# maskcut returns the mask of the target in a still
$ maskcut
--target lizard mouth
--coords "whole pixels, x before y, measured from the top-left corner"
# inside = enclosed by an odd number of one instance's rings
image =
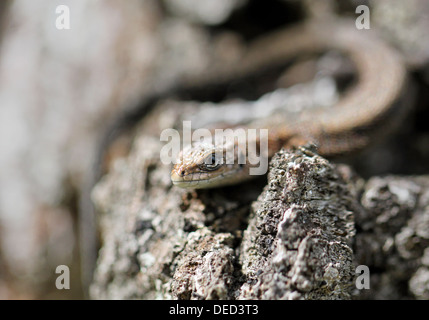
[[[208,179],[202,178],[197,178],[198,175],[189,174],[184,176],[178,173],[174,170],[171,173],[171,180],[173,184],[174,185],[181,188],[200,189],[213,187],[212,183],[208,183],[209,181]],[[213,179],[211,180],[215,180],[217,179]]]
[[[174,170],[171,173],[171,180],[174,185],[183,188],[196,188],[200,181],[204,181],[203,180],[195,179],[190,175],[184,176],[178,173]]]
[[[179,169],[179,172],[173,169],[171,173],[171,180],[174,186],[181,187],[179,188],[200,189],[220,187],[231,184],[231,178],[233,181],[236,173],[242,172],[242,167],[240,166],[237,168],[228,170],[210,177],[207,176],[207,173],[182,174],[182,173]]]

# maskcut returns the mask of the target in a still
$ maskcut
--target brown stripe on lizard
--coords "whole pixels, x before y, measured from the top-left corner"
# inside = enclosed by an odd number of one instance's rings
[[[334,23],[323,23],[311,22],[277,32],[254,43],[250,48],[248,53],[236,69],[230,69],[221,74],[222,79],[244,74],[250,70],[260,68],[269,63],[274,64],[304,53],[316,53],[334,49],[344,53],[353,63],[357,71],[357,82],[343,94],[337,103],[330,108],[306,109],[293,119],[277,115],[246,124],[246,129],[269,129],[268,159],[282,147],[294,147],[307,143],[315,144],[318,148],[318,153],[324,156],[340,155],[363,148],[392,129],[408,108],[400,103],[406,86],[406,70],[399,56],[370,30],[358,30],[352,20],[339,20]],[[237,143],[227,141],[223,145],[212,141],[186,148],[181,153],[171,173],[172,182],[179,187],[192,188],[210,188],[239,183],[250,178],[249,170],[253,165],[249,162],[239,163],[238,159],[249,156],[247,150],[237,150]],[[236,156],[232,164],[224,157],[229,151]],[[248,144],[260,144],[259,140],[252,141],[248,140]]]
[[[357,70],[357,83],[347,91],[332,108],[305,110],[292,119],[271,117],[257,120],[244,126],[248,129],[269,128],[269,139],[268,158],[282,147],[291,147],[311,142],[318,146],[318,153],[327,156],[343,154],[354,150],[361,149],[384,134],[388,133],[407,110],[407,105],[399,103],[406,89],[406,70],[399,56],[370,30],[356,30],[354,20],[345,20],[333,19],[331,23],[325,22],[310,22],[273,33],[250,45],[247,55],[235,66],[206,73],[207,78],[196,81],[184,81],[158,90],[145,97],[137,104],[120,115],[115,120],[107,129],[98,146],[91,176],[84,181],[80,201],[80,227],[83,250],[84,282],[89,283],[96,256],[96,242],[95,238],[96,218],[90,196],[91,190],[103,173],[103,163],[109,146],[125,131],[131,128],[162,100],[170,98],[175,98],[183,100],[216,101],[229,89],[231,84],[257,77],[261,70],[271,66],[283,65],[304,53],[319,53],[333,49],[339,50],[351,59]],[[216,159],[211,159],[213,151],[208,150],[197,150],[190,148],[188,156],[183,156],[190,162],[179,162],[174,168],[171,175],[174,184],[184,187],[210,188],[245,181],[250,177],[248,173],[250,165],[237,163],[235,167],[216,166]],[[215,166],[203,167],[212,160]],[[193,181],[199,179],[198,185]]]

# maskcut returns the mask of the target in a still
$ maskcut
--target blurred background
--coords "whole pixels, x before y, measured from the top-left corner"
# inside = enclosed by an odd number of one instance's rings
[[[306,12],[305,6],[312,1],[284,0],[129,0],[125,1],[115,0],[0,0],[0,253],[0,299],[67,299],[84,298],[80,278],[78,238],[78,201],[84,177],[89,172],[97,138],[108,120],[131,103],[154,88],[185,76],[203,74],[214,61],[220,63],[229,61],[240,55],[248,41],[273,30],[303,20]],[[371,28],[378,28],[383,37],[401,52],[417,85],[416,115],[404,134],[390,149],[383,149],[371,156],[389,159],[382,168],[386,172],[412,174],[428,173],[429,145],[428,113],[429,50],[429,0],[391,0],[357,1],[332,1],[340,15],[356,17],[355,9],[358,4],[367,4],[371,9]],[[55,286],[55,268],[59,265],[68,265],[71,272],[71,290],[58,290]],[[70,29],[60,30],[56,27],[58,5],[67,5],[70,10]]]

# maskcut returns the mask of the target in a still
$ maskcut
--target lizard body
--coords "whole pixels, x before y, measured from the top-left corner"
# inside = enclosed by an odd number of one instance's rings
[[[353,20],[337,20],[331,23],[307,23],[276,32],[250,45],[248,52],[238,64],[208,74],[205,80],[190,83],[186,81],[154,92],[140,101],[135,107],[120,115],[107,130],[98,147],[92,173],[84,183],[80,202],[82,247],[87,256],[83,256],[84,283],[89,284],[96,257],[96,243],[94,234],[96,229],[96,217],[90,195],[92,189],[103,173],[103,160],[110,144],[125,130],[133,126],[162,100],[170,98],[205,101],[218,99],[219,93],[227,91],[232,82],[257,75],[259,70],[271,65],[279,65],[304,52],[322,52],[333,49],[343,52],[356,66],[358,83],[342,97],[336,105],[329,109],[319,109],[303,112],[295,119],[262,119],[246,126],[249,128],[269,128],[269,156],[284,146],[291,146],[310,141],[315,142],[319,147],[318,152],[323,155],[336,155],[364,147],[375,137],[388,130],[406,110],[397,102],[403,95],[406,85],[406,73],[404,65],[398,55],[369,31],[356,29]],[[181,187],[208,188],[241,182],[248,178],[249,165],[236,164],[235,167],[218,166],[205,161],[213,154],[213,150],[206,146],[204,150],[190,148],[182,158],[189,161],[179,161],[172,170],[171,176],[173,183]]]
[[[254,43],[238,67],[227,72],[237,75],[253,68],[260,68],[269,62],[274,63],[303,53],[320,52],[335,49],[348,56],[357,69],[357,83],[343,95],[335,105],[330,108],[323,108],[307,110],[294,117],[270,117],[247,124],[246,128],[260,129],[265,127],[269,130],[267,158],[271,156],[282,147],[289,147],[301,145],[307,142],[315,143],[318,147],[318,153],[325,156],[333,156],[364,148],[377,137],[390,130],[406,110],[399,102],[406,87],[406,70],[399,56],[369,30],[357,30],[352,20],[340,20],[334,23],[318,23],[312,22],[277,32]],[[249,169],[253,166],[248,160],[244,165],[239,163],[238,158],[248,156],[247,150],[237,151],[237,142],[227,142],[217,143],[213,141],[183,150],[171,173],[172,182],[179,187],[192,188],[209,188],[238,183],[250,178]],[[233,161],[225,158],[228,151],[235,155]],[[257,143],[260,141],[247,141]]]

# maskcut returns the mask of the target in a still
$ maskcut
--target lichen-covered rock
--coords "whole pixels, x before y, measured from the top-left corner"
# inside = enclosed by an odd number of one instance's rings
[[[282,151],[272,160],[272,169],[269,175],[269,183],[254,206],[254,212],[244,236],[240,258],[244,273],[249,281],[243,285],[240,298],[281,299],[312,299],[349,298],[354,277],[353,258],[351,244],[355,231],[352,211],[356,201],[344,185],[341,176],[332,164],[318,156],[310,156],[300,152],[290,153]]]
[[[336,167],[308,150],[282,151],[273,159],[268,184],[262,192],[267,178],[256,179],[251,183],[224,188],[192,191],[172,187],[169,178],[169,166],[162,165],[158,159],[161,146],[159,133],[163,126],[171,126],[182,114],[175,103],[166,103],[144,121],[129,157],[117,160],[113,169],[98,185],[93,195],[101,216],[103,244],[91,292],[92,298],[233,299],[257,298],[262,299],[299,298],[321,299],[349,297],[354,274],[351,245],[354,234],[353,212],[357,207],[356,201]],[[188,113],[197,106],[191,104],[184,107]],[[168,120],[161,115],[169,114]]]
[[[271,161],[267,184],[266,178],[256,179],[250,183],[225,188],[190,191],[173,187],[169,179],[170,167],[161,164],[159,160],[160,147],[159,134],[163,127],[173,127],[185,114],[192,114],[199,107],[191,103],[180,106],[172,101],[161,106],[145,119],[140,127],[131,152],[126,158],[117,160],[110,173],[101,180],[92,195],[100,212],[103,243],[91,292],[92,298],[185,299],[428,299],[429,262],[428,255],[429,233],[429,177],[375,177],[366,181],[356,175],[348,166],[334,164],[313,153],[311,149],[281,150]],[[355,285],[357,265],[367,265],[370,272],[370,289],[358,290]]]
[[[427,299],[429,287],[427,280],[429,276],[427,253],[429,242],[429,177],[402,177],[388,176],[383,178],[374,177],[366,183],[362,197],[362,204],[365,208],[366,216],[356,215],[356,226],[361,231],[356,234],[355,253],[355,259],[357,263],[367,265],[371,272],[371,290],[363,290],[358,297],[368,299]]]

